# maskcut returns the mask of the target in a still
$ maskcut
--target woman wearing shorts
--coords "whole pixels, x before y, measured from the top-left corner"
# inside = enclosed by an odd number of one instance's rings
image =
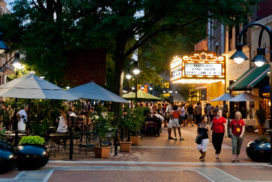
[[[197,147],[198,149],[201,154],[200,160],[203,161],[205,161],[206,152],[207,150],[207,146],[209,142],[209,138],[210,128],[208,124],[207,125],[208,119],[208,117],[207,116],[203,116],[201,119],[201,123],[198,124],[197,133],[197,135],[201,137],[201,140],[202,138],[200,145],[199,143]]]
[[[173,127],[175,138],[173,139],[177,141],[176,127],[178,129],[179,139],[180,141],[184,140],[181,136],[180,124],[179,123],[180,111],[178,111],[178,107],[176,105],[173,107],[172,118],[170,123],[169,123],[171,127],[172,129]]]

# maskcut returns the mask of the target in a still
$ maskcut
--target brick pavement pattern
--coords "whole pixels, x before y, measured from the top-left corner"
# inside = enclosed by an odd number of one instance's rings
[[[132,151],[128,153],[121,153],[108,159],[98,159],[93,157],[93,152],[88,152],[86,156],[84,152],[79,156],[75,151],[74,161],[69,161],[67,152],[53,157],[47,166],[42,169],[34,171],[13,171],[7,174],[0,176],[0,182],[8,181],[45,182],[80,182],[91,181],[100,182],[104,181],[117,182],[142,182],[157,181],[168,182],[173,181],[192,182],[205,181],[234,182],[253,182],[257,181],[264,182],[272,181],[272,167],[265,163],[256,163],[250,160],[246,155],[245,149],[248,142],[259,137],[255,134],[246,134],[242,148],[240,163],[231,163],[232,156],[231,153],[231,143],[230,139],[225,139],[222,150],[221,160],[216,160],[213,147],[209,144],[206,161],[200,163],[199,156],[194,140],[196,133],[196,127],[187,127],[182,129],[182,134],[185,140],[181,141],[167,140],[167,130],[164,128],[160,137],[143,137],[141,141],[141,145],[132,147]]]

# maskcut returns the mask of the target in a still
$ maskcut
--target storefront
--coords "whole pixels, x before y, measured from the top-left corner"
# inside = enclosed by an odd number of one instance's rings
[[[246,108],[247,116],[247,118],[252,119],[256,119],[255,115],[257,110],[261,108],[265,109],[267,118],[269,115],[270,117],[270,108],[271,104],[269,101],[270,92],[269,82],[269,78],[267,77],[267,73],[269,70],[269,64],[267,64],[261,67],[257,67],[255,66],[249,69],[243,74],[233,83],[230,85],[228,89],[229,89],[231,93],[235,95],[241,92],[246,92],[244,91],[250,92],[255,95],[260,97],[260,100],[252,102],[245,103],[239,103],[239,107],[237,108],[238,103],[232,103],[230,112],[233,114],[234,110],[240,110],[240,111]]]

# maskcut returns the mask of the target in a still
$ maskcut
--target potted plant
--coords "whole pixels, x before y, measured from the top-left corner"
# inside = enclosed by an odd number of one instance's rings
[[[247,145],[246,152],[249,158],[254,161],[262,162],[266,162],[270,161],[270,154],[271,144],[269,142],[268,138],[264,137],[262,137],[254,141],[249,142]]]
[[[9,171],[13,169],[15,166],[15,158],[16,160],[15,152],[12,145],[8,142],[7,142],[3,136],[4,132],[5,134],[5,129],[1,128],[3,129],[0,129],[0,173],[4,173]]]
[[[132,121],[130,130],[131,132],[130,140],[132,143],[132,145],[139,145],[140,143],[140,137],[139,132],[143,125],[145,120],[145,117],[144,112],[145,112],[144,108],[139,107],[135,109],[133,113],[134,113],[132,119],[131,117]]]
[[[256,111],[256,116],[258,120],[258,126],[257,124],[259,134],[263,134],[264,132],[264,126],[266,118],[266,112],[261,106],[260,109]]]
[[[19,143],[20,144],[17,148],[17,159],[16,164],[19,170],[20,169],[24,169],[29,170],[38,169],[44,166],[48,163],[49,158],[49,154],[47,150],[44,145],[45,145],[45,139],[39,136],[23,136]]]
[[[119,115],[121,116],[119,119],[119,128],[121,129],[121,133],[120,150],[122,152],[130,152],[131,148],[132,141],[131,143],[130,138],[130,131],[132,127],[133,119],[133,111],[131,109],[127,108],[125,108],[123,112]],[[124,133],[127,137],[124,138]]]
[[[111,112],[104,112],[96,115],[92,115],[91,117],[93,122],[94,122],[94,131],[96,135],[97,135],[99,139],[98,146],[94,147],[95,157],[100,158],[107,158],[110,156],[110,152],[111,148],[106,144],[104,142],[107,137],[107,135],[111,130],[112,129],[113,113]]]

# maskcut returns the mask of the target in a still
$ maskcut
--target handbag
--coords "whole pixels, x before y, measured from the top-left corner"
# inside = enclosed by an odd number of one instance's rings
[[[202,137],[200,136],[196,136],[195,141],[197,144],[201,144],[202,140]]]

